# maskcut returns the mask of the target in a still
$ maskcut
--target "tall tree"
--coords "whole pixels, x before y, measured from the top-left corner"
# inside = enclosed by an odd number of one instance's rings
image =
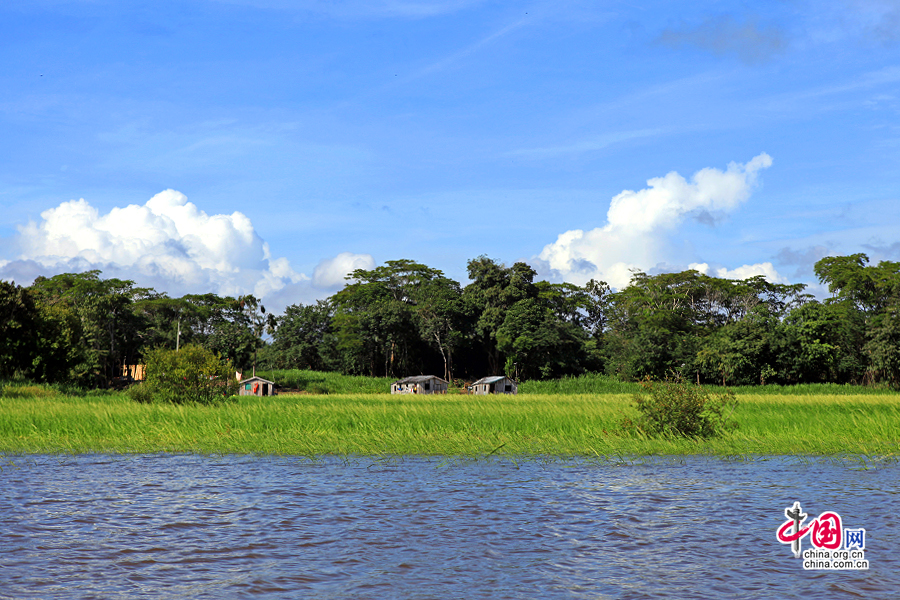
[[[100,279],[100,271],[95,270],[77,274],[67,273],[48,278],[38,277],[31,287],[44,305],[51,306],[60,314],[72,310],[80,322],[80,364],[74,367],[76,379],[94,379],[95,383],[103,385],[117,375],[122,364],[132,359],[139,350],[138,332],[141,326],[140,321],[132,309],[135,302],[145,298],[152,293],[150,289],[134,287],[134,281],[115,279]],[[70,333],[76,333],[70,328]]]
[[[9,378],[17,374],[28,376],[32,375],[33,362],[38,352],[37,341],[41,325],[39,311],[29,290],[5,281],[0,281],[0,313],[3,317],[0,321],[0,378]]]
[[[517,302],[537,296],[538,289],[533,282],[536,272],[526,263],[518,262],[507,268],[484,255],[469,261],[467,266],[468,276],[472,282],[464,289],[464,296],[474,314],[478,315],[474,328],[475,334],[486,355],[490,373],[500,374],[502,369],[501,354],[497,336],[506,318],[508,310]]]
[[[857,345],[852,351],[863,356],[866,363],[866,380],[871,381],[882,379],[892,383],[898,380],[894,365],[900,363],[900,347],[891,342],[895,337],[895,320],[896,308],[900,303],[900,262],[882,261],[876,266],[868,266],[869,258],[866,254],[859,253],[850,256],[826,257],[817,262],[814,268],[820,282],[827,283],[833,296],[825,302],[834,305],[841,305],[852,321],[860,321],[862,335],[854,336]]]
[[[275,331],[273,332],[272,359],[276,368],[295,369],[326,370],[328,366],[323,351],[332,330],[333,307],[328,300],[320,300],[315,304],[307,305],[297,304],[286,307],[284,314],[277,318]]]
[[[331,298],[336,311],[333,322],[338,351],[342,354],[345,370],[392,376],[411,373],[421,369],[428,345],[435,344],[444,354],[445,371],[449,371],[448,351],[452,351],[452,303],[443,305],[438,297],[450,300],[453,294],[451,283],[441,271],[404,259],[387,262],[382,266],[372,270],[356,270],[349,277],[350,283]]]

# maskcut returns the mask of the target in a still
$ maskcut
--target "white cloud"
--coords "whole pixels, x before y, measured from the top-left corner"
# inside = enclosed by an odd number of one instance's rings
[[[313,277],[313,282],[316,287],[323,288],[337,288],[343,286],[346,282],[345,277],[355,270],[360,269],[370,270],[374,268],[375,262],[372,256],[367,254],[355,254],[348,252],[343,252],[332,258],[321,261],[314,270]]]
[[[786,284],[790,283],[786,278],[779,274],[770,261],[751,265],[744,265],[731,270],[723,267],[721,268],[711,269],[707,263],[691,263],[687,268],[695,270],[703,274],[725,279],[742,280],[761,275],[768,281],[772,283],[777,283]]]
[[[707,223],[714,222],[747,200],[755,186],[758,172],[772,165],[772,158],[764,152],[744,164],[730,163],[725,171],[707,167],[694,174],[690,181],[673,171],[666,175],[648,180],[648,187],[638,191],[626,190],[613,197],[608,208],[606,225],[589,231],[571,230],[559,235],[557,241],[544,247],[537,260],[553,276],[580,284],[592,278],[601,279],[620,289],[630,282],[632,269],[647,270],[667,261],[668,236],[680,226],[686,216],[690,216]],[[734,273],[763,269],[758,265],[735,268]],[[769,263],[770,273],[763,274],[779,277]]]
[[[251,293],[260,298],[277,297],[289,302],[288,291],[297,290],[307,302],[318,295],[309,277],[294,270],[286,258],[273,258],[269,246],[258,234],[247,216],[239,212],[209,215],[192,203],[181,193],[170,189],[155,195],[143,205],[133,204],[102,214],[84,199],[68,201],[41,213],[41,220],[18,228],[20,233],[11,241],[19,255],[13,260],[0,260],[0,277],[24,283],[39,275],[51,276],[58,273],[100,269],[105,277],[119,277],[175,295],[212,292],[224,295],[239,295]],[[374,264],[370,256],[345,253],[321,263],[330,265],[359,264],[365,267]]]

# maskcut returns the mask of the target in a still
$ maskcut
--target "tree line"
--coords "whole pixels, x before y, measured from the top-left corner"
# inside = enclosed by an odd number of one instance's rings
[[[814,265],[819,282],[827,285],[832,296],[821,302],[806,292],[805,284],[773,284],[758,276],[738,281],[711,277],[692,270],[652,275],[634,270],[629,286],[615,293],[605,282],[592,280],[583,286],[534,280],[537,273],[523,261],[507,266],[483,255],[467,262],[468,284],[463,286],[436,269],[410,260],[389,261],[373,270],[355,270],[342,290],[313,304],[295,304],[274,316],[253,296],[186,295],[177,299],[127,280],[101,278],[99,271],[39,278],[28,288],[0,281],[0,377],[103,386],[122,373],[122,364],[139,364],[148,351],[191,343],[217,352],[239,368],[306,369],[391,377],[428,373],[456,380],[503,373],[519,379],[543,379],[598,371],[630,380],[664,377],[673,371],[692,381],[730,385],[825,382],[900,385],[900,263],[884,261],[872,266],[865,254],[824,258]]]

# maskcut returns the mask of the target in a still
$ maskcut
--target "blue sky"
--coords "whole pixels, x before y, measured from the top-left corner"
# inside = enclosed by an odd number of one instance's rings
[[[653,272],[694,268],[733,278],[762,273],[774,281],[816,284],[811,265],[822,256],[865,252],[875,261],[900,259],[900,4],[895,0],[664,3],[660,2],[297,1],[261,0],[155,2],[35,0],[0,4],[0,276],[26,285],[37,275],[92,268],[178,295],[188,292],[255,293],[277,307],[324,297],[336,290],[345,271],[403,257],[423,262],[464,283],[466,260],[485,254],[506,264],[525,259],[549,280],[582,283],[592,276],[623,286],[632,268]]]

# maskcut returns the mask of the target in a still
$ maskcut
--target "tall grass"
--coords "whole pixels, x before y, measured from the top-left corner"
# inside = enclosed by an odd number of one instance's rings
[[[367,394],[390,393],[391,384],[395,379],[384,377],[374,377],[343,375],[339,373],[291,369],[293,370],[257,370],[257,375],[274,382],[283,389],[303,391],[318,394]]]
[[[394,396],[382,394],[285,395],[261,398],[250,396],[212,406],[133,403],[122,394],[101,396],[0,397],[0,452],[26,453],[85,452],[143,453],[158,452],[243,453],[303,455],[433,455],[454,456],[501,455],[610,456],[705,454],[732,456],[763,455],[837,455],[896,456],[900,434],[900,411],[894,397],[823,395],[795,397],[780,395],[746,395],[733,415],[739,426],[734,433],[704,441],[679,438],[649,438],[624,432],[619,425],[624,416],[636,416],[629,394],[590,394],[572,395],[523,394],[516,396]]]
[[[350,376],[332,372],[323,372],[304,370],[258,370],[257,375],[273,381],[283,389],[303,391],[318,394],[388,394],[394,378],[384,377]],[[555,395],[586,394],[632,394],[641,390],[638,382],[627,382],[602,374],[590,373],[577,376],[568,376],[560,379],[540,381],[536,380],[520,382],[519,392],[525,394]],[[728,388],[740,396],[760,394],[794,396],[825,395],[892,395],[900,397],[897,391],[884,387],[862,386],[843,384],[814,384],[747,386],[726,387],[715,385],[706,386],[714,393],[722,394]]]
[[[628,394],[640,391],[640,384],[632,382],[625,382],[610,376],[599,374],[584,374],[577,376],[567,376],[560,379],[539,381],[524,381],[519,386],[519,393],[532,394],[554,395],[565,394]]]
[[[113,395],[120,393],[114,390],[96,389],[88,389],[69,383],[37,383],[19,380],[13,381],[0,380],[0,397],[53,397],[62,396],[85,397],[95,397]]]
[[[864,386],[829,383],[782,385],[769,384],[764,386],[735,386],[703,385],[713,393],[720,394],[729,389],[739,395],[821,396],[891,395],[900,398],[898,392],[887,387]],[[554,380],[522,382],[519,387],[520,393],[539,394],[618,394],[635,393],[640,391],[640,384],[636,382],[627,382],[602,374],[591,373],[577,376],[569,376]]]

